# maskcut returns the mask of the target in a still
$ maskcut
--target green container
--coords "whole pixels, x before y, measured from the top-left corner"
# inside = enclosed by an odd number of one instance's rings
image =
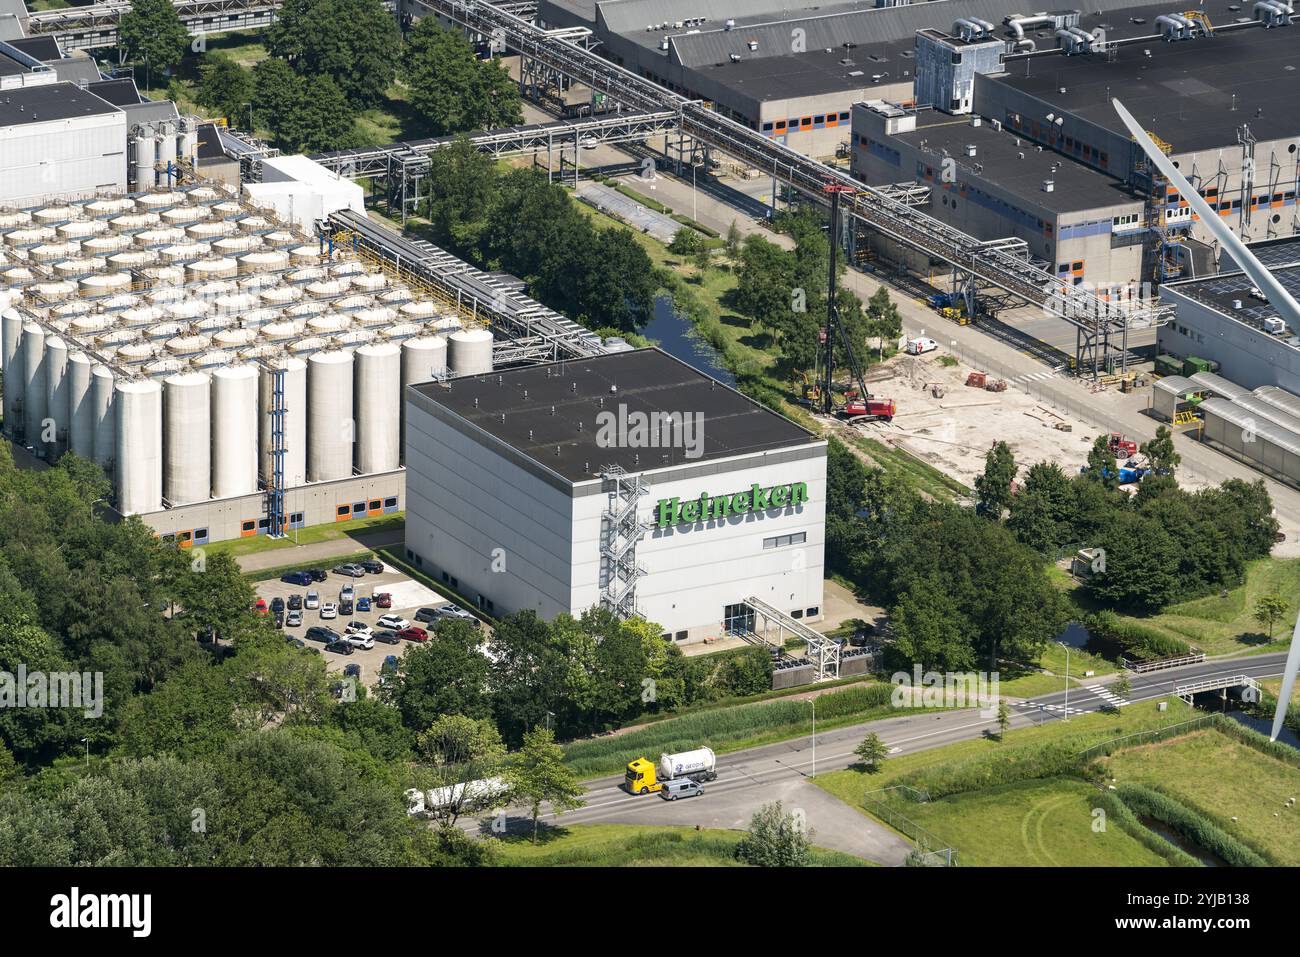
[[[1158,355],[1155,360],[1154,365],[1154,369],[1157,374],[1163,376],[1179,375],[1182,374],[1183,366],[1182,360],[1170,355]]]
[[[1189,377],[1199,372],[1211,372],[1211,362],[1205,359],[1193,356],[1188,356],[1184,362],[1182,368],[1183,375]]]

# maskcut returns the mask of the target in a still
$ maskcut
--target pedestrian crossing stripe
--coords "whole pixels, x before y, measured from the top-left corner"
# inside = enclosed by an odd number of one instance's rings
[[[1021,374],[1018,379],[1022,381],[1035,381],[1047,379],[1055,377],[1055,372],[1051,371],[1043,371],[1041,372]]]
[[[1131,702],[1111,692],[1102,685],[1093,685],[1087,686],[1085,689],[1102,698],[1108,702],[1117,706],[1123,706],[1131,703]]]

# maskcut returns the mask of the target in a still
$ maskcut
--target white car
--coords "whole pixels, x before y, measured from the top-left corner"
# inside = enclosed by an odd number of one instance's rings
[[[359,620],[353,620],[348,622],[345,631],[345,635],[354,635],[370,636],[372,633],[370,626]]]
[[[339,594],[339,601],[342,602],[356,599],[353,585],[349,584],[343,586]]]
[[[445,604],[435,609],[435,613],[437,617],[443,619],[464,621],[478,627],[481,622],[474,615],[465,609],[455,604]]]
[[[359,648],[365,650],[370,650],[374,648],[375,644],[374,637],[368,632],[350,632],[344,635],[344,639],[355,648]]]
[[[306,594],[304,605],[305,609],[318,609],[320,606],[320,600],[319,593],[314,590],[309,590]]]
[[[907,341],[906,349],[907,354],[914,355],[920,355],[938,349],[938,344],[935,340],[925,337],[919,337]]]
[[[389,629],[397,631],[410,627],[410,622],[398,615],[394,614],[385,614],[378,619],[376,623],[376,627],[384,629]]]
[[[337,606],[331,602],[327,602],[321,605],[319,617],[323,620],[328,619],[335,619],[337,616]]]

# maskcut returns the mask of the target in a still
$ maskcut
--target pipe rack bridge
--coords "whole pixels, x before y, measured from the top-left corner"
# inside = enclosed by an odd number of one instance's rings
[[[552,152],[557,149],[635,142],[674,131],[679,120],[676,111],[661,111],[649,113],[624,113],[543,124],[531,124],[474,134],[468,138],[476,148],[497,158],[526,153]],[[427,158],[428,154],[453,144],[458,137],[448,136],[314,154],[311,158],[327,168],[351,178],[392,175],[395,167],[414,158]]]
[[[513,51],[554,73],[583,84],[632,110],[645,113],[677,112],[679,132],[786,182],[806,196],[824,203],[824,188],[829,182],[853,188],[845,197],[847,210],[858,223],[960,271],[971,282],[996,287],[1071,323],[1077,330],[1076,362],[1096,375],[1115,351],[1127,357],[1127,329],[1148,327],[1168,320],[1172,309],[1148,303],[1112,302],[1066,283],[1029,262],[1022,250],[1003,241],[983,242],[803,154],[634,73],[561,36],[553,35],[497,6],[475,0],[402,0],[403,9],[417,14],[430,14]]]
[[[603,352],[599,336],[522,294],[508,289],[502,282],[428,242],[400,234],[351,210],[332,212],[325,229],[334,245],[344,244],[409,284],[423,287],[462,313],[487,325],[508,341],[494,347],[494,366],[596,355]]]
[[[54,36],[64,50],[91,49],[115,46],[118,42],[117,25],[121,16],[132,8],[129,0],[108,0],[100,3],[30,13],[27,17],[29,35]],[[285,0],[171,0],[190,34],[195,36],[266,28],[275,21],[276,13]],[[531,19],[536,13],[536,0],[505,0],[498,6],[520,16]],[[397,12],[397,0],[384,0],[389,11]]]

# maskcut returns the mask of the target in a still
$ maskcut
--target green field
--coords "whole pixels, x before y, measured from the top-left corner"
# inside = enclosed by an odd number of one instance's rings
[[[1239,742],[1217,730],[1206,729],[1168,740],[1123,751],[1105,759],[1105,766],[1117,782],[1157,786],[1186,805],[1208,812],[1231,834],[1288,866],[1300,866],[1300,808],[1284,806],[1287,798],[1300,797],[1300,768],[1287,764]]]
[[[1021,782],[919,804],[909,804],[902,808],[907,817],[958,849],[958,866],[1111,866],[1165,866],[1167,862],[1117,826],[1099,833],[1093,831],[1091,802],[1096,789],[1083,781],[1056,778]]]
[[[1244,584],[1229,590],[1226,597],[1214,595],[1170,606],[1159,614],[1143,618],[1120,617],[1185,641],[1210,656],[1233,653],[1277,651],[1284,650],[1289,639],[1286,619],[1278,624],[1276,639],[1270,642],[1253,617],[1255,603],[1260,596],[1276,592],[1283,596],[1294,596],[1300,592],[1300,559],[1284,559],[1266,558],[1250,564]],[[1295,616],[1294,605],[1288,615]]]
[[[744,866],[734,859],[735,846],[743,836],[742,831],[610,824],[586,824],[545,829],[537,846],[526,836],[512,836],[495,841],[500,863],[507,866],[658,867],[715,867]],[[812,857],[814,866],[871,866],[870,862],[842,853],[814,847]]]
[[[372,533],[402,530],[405,522],[404,513],[398,512],[384,515],[313,526],[292,531],[286,538],[275,539],[262,535],[225,541],[204,547],[209,554],[228,554],[234,557],[341,539],[357,533]]]

